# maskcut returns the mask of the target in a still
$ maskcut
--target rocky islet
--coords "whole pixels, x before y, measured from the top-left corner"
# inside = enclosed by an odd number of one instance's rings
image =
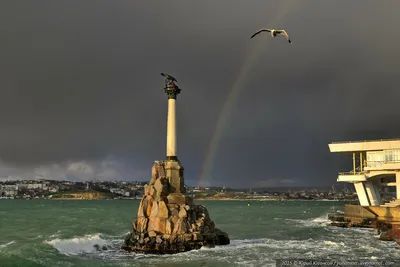
[[[228,234],[216,228],[214,223],[211,219],[207,210],[203,205],[195,205],[192,198],[181,193],[171,193],[168,179],[166,176],[164,161],[156,161],[152,169],[152,176],[149,184],[145,186],[145,194],[140,203],[137,214],[137,218],[133,223],[133,231],[126,238],[123,247],[124,250],[142,253],[169,254],[188,251],[195,249],[199,249],[204,246],[209,247],[213,247],[217,245],[226,245],[230,243]]]

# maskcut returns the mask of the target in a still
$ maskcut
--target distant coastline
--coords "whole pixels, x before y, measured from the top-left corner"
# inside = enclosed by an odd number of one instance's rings
[[[352,199],[311,199],[293,198],[259,197],[244,196],[228,197],[220,197],[210,196],[208,197],[193,197],[193,200],[198,201],[289,201],[294,200],[299,201],[297,200],[312,201],[352,201]],[[143,196],[135,198],[124,198],[112,196],[110,194],[99,192],[93,192],[91,193],[84,192],[80,193],[66,193],[60,194],[55,197],[49,198],[51,200],[107,200],[105,199],[112,200],[141,200]]]
[[[311,196],[303,197],[290,197],[268,196],[249,194],[242,194],[231,192],[226,193],[221,193],[210,195],[192,195],[193,199],[197,201],[289,201],[293,200],[316,201],[354,201],[354,199],[348,198],[342,198],[338,199],[333,197],[327,198],[315,198]],[[139,195],[135,197],[123,197],[113,193],[108,192],[88,191],[72,191],[67,192],[59,192],[46,195],[46,199],[53,200],[140,200],[144,197]],[[0,199],[15,199],[13,198],[7,198],[3,197]],[[40,199],[39,197],[34,199]]]
[[[316,201],[337,202],[341,201],[348,202],[357,202],[356,200],[350,199],[313,199],[291,198],[290,199],[286,198],[279,199],[273,198],[215,198],[209,197],[211,198],[194,198],[195,201],[244,201],[242,202],[249,201],[257,201],[261,202],[272,201]],[[141,198],[128,198],[114,197],[114,198],[102,196],[95,196],[77,195],[73,197],[69,196],[53,198],[46,198],[46,200],[103,200],[136,200],[140,202]],[[0,200],[40,200],[38,199],[24,199],[6,198],[2,197]]]
[[[194,198],[194,200],[205,201],[320,201],[333,202],[344,201],[348,202],[351,201],[355,201],[352,199],[311,199],[293,198],[289,198],[291,199],[285,198],[280,199],[276,198]]]
[[[230,198],[226,197],[218,198],[208,197],[210,198],[206,198],[202,197],[204,198],[194,198],[194,200],[213,200],[230,201],[280,201],[285,200],[287,199],[271,198]]]
[[[52,200],[94,200],[113,199],[114,195],[109,193],[99,192],[62,192],[64,193],[59,193],[53,194],[51,198],[48,199]]]
[[[12,180],[0,181],[0,200],[11,199],[21,199],[25,200],[42,199],[67,200],[102,200],[106,199],[125,200],[142,199],[144,194],[144,189],[148,181],[65,181],[42,179],[37,180]],[[269,201],[292,200],[310,200],[331,201],[335,200],[344,201],[349,201],[358,200],[354,190],[345,188],[338,192],[334,187],[320,188],[297,187],[295,188],[258,188],[236,189],[225,187],[211,187],[185,186],[185,192],[196,200],[211,200],[232,201],[236,200],[249,201]]]

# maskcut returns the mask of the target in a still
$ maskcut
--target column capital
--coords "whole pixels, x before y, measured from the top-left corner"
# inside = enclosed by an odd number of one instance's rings
[[[168,74],[164,73],[160,73],[161,75],[161,76],[165,77],[165,86],[164,90],[166,94],[167,92],[168,98],[169,99],[175,99],[176,101],[177,95],[180,93],[181,89],[174,83],[177,82],[176,78]]]
[[[164,88],[164,92],[168,95],[168,99],[177,99],[177,95],[181,92],[181,90],[178,86],[173,83],[171,83],[166,87]]]

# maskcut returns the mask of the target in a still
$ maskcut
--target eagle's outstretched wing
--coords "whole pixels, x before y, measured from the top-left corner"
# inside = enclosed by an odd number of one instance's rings
[[[266,32],[271,32],[271,29],[266,29],[264,28],[260,30],[253,34],[251,37],[252,38],[260,33],[265,31]]]
[[[174,77],[173,77],[170,75],[164,73],[160,73],[161,75],[172,81],[178,82],[177,81]]]
[[[278,34],[281,34],[285,36],[289,43],[291,43],[291,41],[289,37],[289,36],[285,30],[276,30],[277,35]]]

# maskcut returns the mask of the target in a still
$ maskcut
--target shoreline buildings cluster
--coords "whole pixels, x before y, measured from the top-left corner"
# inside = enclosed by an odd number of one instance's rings
[[[107,198],[133,198],[140,199],[144,193],[144,186],[149,182],[139,181],[83,181],[79,182],[69,181],[45,180],[11,180],[7,181],[0,181],[0,199],[51,199],[54,195],[67,194],[73,192],[95,192],[108,193]],[[328,188],[258,188],[238,189],[225,187],[211,187],[185,186],[185,191],[195,199],[230,199],[234,200],[253,199],[303,200],[324,200],[353,201],[357,201],[357,195],[354,190],[345,188],[342,189]]]

